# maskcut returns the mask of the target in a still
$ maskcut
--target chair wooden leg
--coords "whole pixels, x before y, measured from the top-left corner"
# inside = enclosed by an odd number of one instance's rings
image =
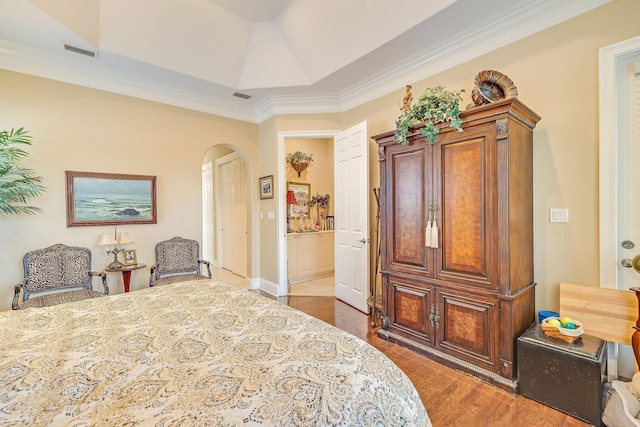
[[[631,290],[634,291],[636,296],[638,300],[638,317],[636,321],[636,325],[634,327],[634,331],[632,335],[632,346],[637,364],[640,366],[640,287],[632,287]]]

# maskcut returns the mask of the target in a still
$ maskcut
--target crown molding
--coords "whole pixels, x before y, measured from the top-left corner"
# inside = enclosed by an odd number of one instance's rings
[[[481,23],[463,37],[449,40],[436,50],[420,55],[415,59],[359,83],[338,93],[343,112],[403,88],[407,84],[419,81],[517,41],[610,2],[612,0],[590,0],[588,1],[567,1],[554,3],[553,9],[539,3],[531,3],[523,8],[521,4],[506,11],[501,18],[488,23]]]
[[[566,0],[554,2],[550,10],[548,2],[533,2],[523,7],[520,3],[508,10],[498,19],[477,24],[474,30],[461,37],[449,40],[436,50],[417,55],[416,59],[396,66],[383,73],[379,73],[344,90],[332,97],[292,97],[284,98],[272,97],[258,107],[258,123],[277,114],[290,114],[343,112],[391,93],[405,86],[456,66],[507,45],[610,2],[612,0],[594,0],[576,1]]]
[[[8,70],[64,82],[76,85],[95,89],[193,110],[239,120],[257,123],[257,117],[255,109],[251,107],[242,107],[230,102],[225,102],[216,97],[197,92],[178,89],[159,84],[150,80],[145,80],[122,74],[112,72],[99,68],[99,62],[92,58],[77,58],[70,54],[58,55],[6,41],[0,39],[0,68]]]
[[[219,96],[209,95],[201,91],[173,88],[158,82],[100,69],[98,61],[88,58],[80,58],[67,54],[53,54],[0,39],[0,68],[170,105],[225,117],[259,124],[275,115],[296,114],[340,113],[393,92],[405,86],[456,66],[610,2],[612,0],[564,0],[530,2],[525,6],[520,2],[492,22],[481,22],[463,36],[446,41],[436,50],[416,55],[413,60],[399,64],[392,64],[386,71],[370,77],[337,93],[308,96],[270,96],[245,106],[222,100]]]
[[[332,113],[339,113],[345,111],[341,103],[341,98],[336,95],[328,95],[324,96],[289,96],[285,97],[273,96],[256,105],[258,124],[276,115],[291,114],[309,114]]]

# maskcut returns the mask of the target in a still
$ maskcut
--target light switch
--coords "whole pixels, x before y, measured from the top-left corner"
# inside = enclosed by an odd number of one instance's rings
[[[267,214],[267,219],[275,219],[275,212],[273,211],[269,211]]]
[[[553,223],[568,223],[569,221],[569,214],[568,209],[557,209],[553,208],[551,209],[550,210],[550,222]]]

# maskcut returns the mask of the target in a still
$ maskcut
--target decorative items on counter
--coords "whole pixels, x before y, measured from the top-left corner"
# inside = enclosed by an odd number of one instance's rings
[[[323,196],[319,194],[313,196],[309,202],[310,207],[316,206],[316,219],[319,220],[323,219],[326,215],[328,213],[330,196],[328,193]],[[321,214],[320,209],[324,210]]]
[[[308,232],[327,231],[334,230],[334,216],[329,216],[325,219],[321,219],[314,221],[308,218],[296,219],[291,219],[291,230],[287,232]]]

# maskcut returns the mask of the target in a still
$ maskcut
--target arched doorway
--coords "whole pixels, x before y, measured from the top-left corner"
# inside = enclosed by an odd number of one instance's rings
[[[202,164],[203,238],[203,257],[207,257],[214,267],[225,269],[241,277],[248,277],[248,264],[251,252],[249,235],[250,201],[250,172],[249,163],[245,155],[236,147],[224,144],[220,144],[212,147],[205,153]]]

